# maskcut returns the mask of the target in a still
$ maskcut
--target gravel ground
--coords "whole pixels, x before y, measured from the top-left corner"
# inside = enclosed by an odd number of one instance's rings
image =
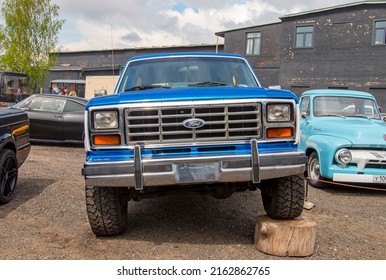
[[[277,260],[295,258],[283,258],[268,255],[258,251],[253,244],[256,216],[265,214],[263,209],[259,191],[238,193],[227,199],[218,200],[208,196],[190,195],[171,196],[134,202],[129,202],[129,226],[124,235],[108,238],[97,238],[91,233],[86,214],[84,192],[84,181],[80,171],[86,154],[81,146],[69,145],[52,146],[54,145],[34,144],[28,159],[19,171],[19,179],[14,198],[10,203],[0,206],[0,259],[7,260],[55,259],[78,260],[118,259],[135,260],[163,259],[200,260],[230,259],[239,260],[270,259]],[[301,259],[322,260],[369,260],[386,259],[386,192],[338,187],[332,187],[325,189],[309,189],[308,200],[316,205],[313,209],[304,211],[304,216],[317,222],[317,233],[314,255]]]

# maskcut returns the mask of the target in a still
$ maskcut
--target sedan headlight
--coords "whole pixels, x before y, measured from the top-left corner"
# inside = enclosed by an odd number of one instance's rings
[[[290,105],[288,104],[271,104],[267,106],[267,111],[268,121],[271,122],[287,122],[291,120],[291,114]]]
[[[344,168],[345,166],[351,162],[352,158],[351,152],[347,149],[341,149],[336,152],[335,157],[336,162],[342,167]]]
[[[118,124],[119,122],[118,117],[118,113],[115,111],[96,111],[98,112],[94,112],[94,118],[93,116],[94,122],[94,128],[97,129],[111,129],[118,128]]]

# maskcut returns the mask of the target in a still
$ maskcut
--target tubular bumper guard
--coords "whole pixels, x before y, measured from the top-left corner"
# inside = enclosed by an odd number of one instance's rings
[[[86,162],[81,174],[85,177],[86,185],[93,186],[118,187],[133,187],[137,190],[141,190],[146,186],[160,186],[182,184],[202,183],[237,182],[249,182],[258,183],[263,180],[301,174],[305,171],[307,159],[304,152],[300,150],[259,154],[256,140],[251,140],[251,155],[226,155],[194,157],[185,157],[145,158],[141,158],[141,153],[140,146],[135,146],[133,160],[116,162],[118,161],[100,163],[92,162]]]

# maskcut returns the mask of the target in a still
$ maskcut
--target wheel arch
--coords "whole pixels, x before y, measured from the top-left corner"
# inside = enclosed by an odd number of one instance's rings
[[[7,149],[13,151],[15,154],[16,156],[17,152],[16,145],[12,142],[6,142],[6,143],[2,145],[0,150],[4,150]]]
[[[344,147],[351,146],[351,142],[341,138],[328,135],[324,135],[318,134],[320,135],[314,135],[308,139],[306,148],[305,153],[308,158],[312,153],[312,152],[316,152],[318,156],[319,161],[320,173],[321,176],[327,178],[332,178],[331,169],[334,160],[334,156],[337,149]]]
[[[307,157],[311,155],[312,152],[316,152],[318,155],[319,157],[319,151],[314,147],[308,147],[305,151],[305,153]]]

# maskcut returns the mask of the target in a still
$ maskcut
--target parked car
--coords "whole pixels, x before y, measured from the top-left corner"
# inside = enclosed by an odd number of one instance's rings
[[[381,185],[386,183],[386,124],[382,119],[374,96],[369,93],[349,90],[322,89],[306,91],[302,94],[300,100],[300,112],[301,116],[300,127],[300,148],[304,149],[308,157],[307,172],[310,184],[315,187],[323,187],[323,180],[353,184],[372,184]]]
[[[32,140],[79,141],[83,141],[84,131],[84,113],[87,102],[84,98],[53,94],[34,94],[12,107],[17,108],[27,111],[30,123],[30,137]]]
[[[8,203],[12,197],[17,183],[19,167],[24,163],[30,151],[29,132],[28,117],[26,113],[20,110],[7,108],[0,108],[0,204]]]

